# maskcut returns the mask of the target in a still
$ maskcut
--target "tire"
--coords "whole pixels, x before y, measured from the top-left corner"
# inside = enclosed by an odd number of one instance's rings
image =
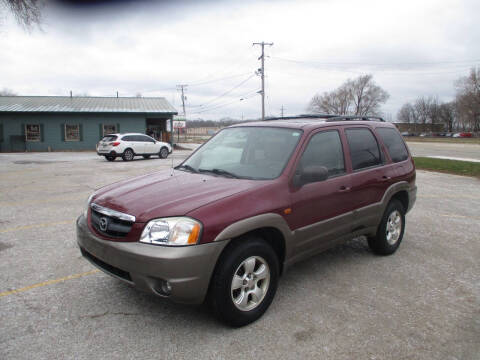
[[[160,150],[159,154],[159,158],[163,159],[167,158],[169,153],[167,148],[166,147],[162,147]]]
[[[111,162],[115,160],[115,156],[105,156],[106,160],[107,160]]]
[[[250,237],[239,240],[228,247],[222,255],[214,271],[209,291],[209,300],[213,313],[223,322],[234,327],[244,326],[260,318],[265,312],[273,300],[277,288],[279,269],[279,261],[275,252],[266,242],[259,238]]]
[[[143,155],[144,160],[145,159],[149,159],[151,155]]]
[[[379,255],[391,255],[396,251],[402,241],[405,227],[405,210],[401,202],[395,199],[391,200],[386,209],[381,222],[374,237],[369,237],[368,242],[369,246],[373,252]]]
[[[123,160],[125,161],[129,161],[133,160],[134,156],[134,154],[132,150],[130,149],[126,149],[123,154],[122,157]]]

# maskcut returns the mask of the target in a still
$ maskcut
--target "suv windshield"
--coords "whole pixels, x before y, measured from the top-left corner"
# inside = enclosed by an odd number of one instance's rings
[[[211,173],[219,176],[254,179],[274,179],[280,175],[287,163],[302,134],[301,130],[284,128],[256,127],[237,127],[224,129],[209,141],[177,168],[186,170],[186,171]]]

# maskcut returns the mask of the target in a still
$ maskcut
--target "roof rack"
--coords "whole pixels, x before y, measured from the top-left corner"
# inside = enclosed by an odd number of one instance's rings
[[[325,120],[326,122],[341,121],[353,121],[357,120],[364,121],[375,121],[384,122],[386,121],[382,118],[377,116],[372,116],[352,115],[336,115]]]
[[[268,117],[264,120],[266,121],[275,120],[299,120],[307,118],[310,119],[314,118],[315,119],[327,119],[335,117],[337,117],[340,115],[324,114],[301,114],[299,115],[290,116],[278,117]]]
[[[327,114],[303,114],[299,115],[282,117],[270,117],[265,119],[265,121],[278,120],[290,120],[313,119],[321,119],[326,122],[341,121],[353,121],[357,120],[362,121],[373,121],[386,122],[383,118],[375,116],[350,115]]]

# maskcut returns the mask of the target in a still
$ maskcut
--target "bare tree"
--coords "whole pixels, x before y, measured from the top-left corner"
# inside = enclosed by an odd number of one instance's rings
[[[13,90],[6,88],[2,88],[4,89],[0,90],[0,96],[17,96],[17,95]]]
[[[380,115],[380,105],[385,103],[389,97],[388,93],[379,86],[374,83],[372,75],[364,75],[352,80],[350,78],[338,88],[330,92],[326,92],[321,95],[317,94],[311,100],[308,107],[309,111],[315,113],[347,115]]]
[[[35,25],[40,25],[41,21],[41,10],[44,5],[44,0],[0,0],[0,3],[3,3],[3,7],[8,9],[12,12],[16,19],[18,23],[22,25],[27,28],[31,28]]]
[[[389,98],[389,94],[379,86],[374,83],[372,74],[370,74],[361,76],[356,79],[347,81],[347,86],[350,92],[350,95],[353,102],[355,115],[378,115],[380,112],[380,105],[386,102]]]
[[[431,99],[433,98],[423,97],[418,97],[413,106],[415,110],[416,116],[417,114],[417,119],[419,123],[426,124],[430,118],[431,112],[431,108],[430,110],[432,100]]]
[[[417,123],[418,121],[417,115],[415,111],[415,109],[413,105],[409,103],[405,103],[401,108],[398,113],[397,116],[397,120],[404,123]]]
[[[444,123],[446,126],[448,132],[452,132],[455,121],[456,115],[456,103],[453,101],[450,102],[439,104],[439,118],[440,122]]]
[[[472,68],[468,76],[460,78],[456,83],[457,92],[456,94],[456,98],[458,117],[463,129],[470,129],[474,131],[480,131],[480,69]]]
[[[315,113],[347,115],[350,111],[352,101],[348,90],[345,84],[339,88],[330,92],[324,92],[323,95],[315,95],[312,99],[309,105],[309,111]]]

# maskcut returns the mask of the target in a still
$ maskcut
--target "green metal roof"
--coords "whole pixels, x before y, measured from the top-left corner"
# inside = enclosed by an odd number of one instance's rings
[[[157,97],[98,97],[40,96],[0,96],[0,112],[48,112],[101,113],[146,113],[176,115],[177,111],[165,98]]]

